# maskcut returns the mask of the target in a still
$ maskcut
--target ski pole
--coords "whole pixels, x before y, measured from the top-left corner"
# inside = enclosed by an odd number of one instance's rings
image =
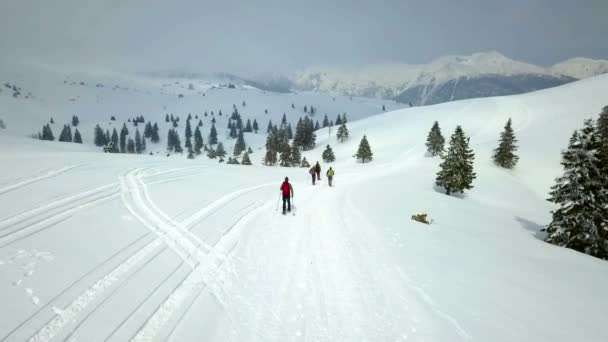
[[[281,193],[279,193],[279,197],[278,198],[276,207],[275,211],[278,211],[279,203],[280,203]]]

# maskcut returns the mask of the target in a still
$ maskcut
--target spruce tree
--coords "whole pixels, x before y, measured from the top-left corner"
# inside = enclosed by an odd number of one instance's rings
[[[356,154],[356,158],[361,160],[364,164],[367,159],[367,161],[371,161],[373,156],[369,143],[366,137],[366,135],[364,135],[360,143],[358,150]]]
[[[104,133],[99,124],[97,124],[94,129],[94,144],[99,147],[101,147],[105,145],[105,138]]]
[[[214,147],[209,147],[207,150],[207,154],[208,158],[213,159],[215,159],[217,156],[214,149],[212,148]]]
[[[149,122],[145,125],[144,132],[143,136],[146,138],[150,138],[152,134],[152,127],[151,122],[147,121]]]
[[[346,124],[348,122],[347,120],[346,113],[343,113],[342,118],[342,124]]]
[[[168,114],[166,114],[165,120],[166,122],[170,122],[170,119]]]
[[[292,155],[290,145],[288,144],[282,144],[280,147],[280,153],[279,158],[280,166],[287,167],[291,166],[291,159]]]
[[[328,163],[331,162],[335,161],[335,156],[329,144],[328,144],[322,155],[323,160]]]
[[[235,139],[233,138],[237,138],[238,135],[236,125],[232,125],[230,129],[229,136],[229,137]]]
[[[135,144],[133,139],[129,138],[127,144],[127,153],[135,153]]]
[[[256,120],[257,119],[254,119],[252,127],[254,132],[257,134],[259,130],[259,126]]]
[[[462,126],[458,126],[451,138],[447,153],[442,157],[443,161],[440,165],[441,170],[437,173],[436,184],[446,190],[447,195],[454,193],[460,193],[473,188],[472,183],[476,176],[473,169],[474,152],[468,147],[468,141],[461,127]]]
[[[82,138],[78,130],[79,129],[75,129],[74,135],[73,142],[76,143],[82,144],[83,143]]]
[[[223,142],[219,142],[216,149],[215,154],[222,159],[226,156],[227,153],[226,152],[222,143]]]
[[[301,162],[301,157],[300,148],[293,142],[291,148],[290,147],[291,155],[290,159],[291,165],[295,167],[300,166]]]
[[[203,146],[203,139],[202,135],[198,126],[197,126],[194,133],[194,152],[198,155],[200,155],[201,154],[201,150]]]
[[[106,145],[111,142],[111,135],[109,131],[110,130],[106,130],[106,132],[104,136],[104,145]]]
[[[141,142],[141,151],[142,153],[146,151],[147,147],[146,146],[146,138],[144,137],[142,137]]]
[[[72,118],[72,125],[73,127],[77,127],[79,123],[79,119],[75,114]]]
[[[287,123],[286,114],[284,113],[281,120],[281,126],[283,127],[287,125]]]
[[[138,129],[136,129],[135,137],[134,141],[135,147],[135,153],[140,154],[143,152],[142,139],[141,135]]]
[[[245,143],[243,131],[239,131],[238,137],[235,144],[234,149],[234,156],[239,156],[242,152],[246,150],[246,143]]]
[[[568,149],[562,153],[563,176],[556,179],[556,183],[551,189],[549,201],[558,205],[558,209],[552,212],[553,219],[546,229],[547,235],[545,241],[560,246],[570,248],[608,261],[608,174],[602,170],[599,155],[600,144],[593,120],[586,120],[583,129],[573,134]]]
[[[323,125],[323,128],[325,128],[329,126],[329,121],[327,115],[328,114],[325,114],[322,125]]]
[[[186,150],[189,154],[193,153],[193,146],[190,138],[187,137],[185,140],[185,145]]]
[[[51,116],[49,123],[50,121],[50,124],[54,124],[54,120]]]
[[[247,119],[247,122],[245,126],[244,131],[249,133],[254,131],[253,130],[252,125],[250,119]]]
[[[518,161],[519,157],[514,153],[517,149],[516,140],[511,124],[511,119],[508,119],[503,131],[500,135],[500,139],[499,146],[493,151],[495,152],[493,158],[495,163],[499,166],[506,168],[511,169],[515,166]]]
[[[290,140],[293,139],[293,131],[290,123],[289,123],[286,130],[288,139]]]
[[[608,106],[605,106],[599,116],[597,123],[597,129],[598,137],[600,145],[600,158],[602,161],[602,168],[608,173]]]
[[[335,121],[335,125],[340,125],[342,124],[342,120],[340,115],[338,113],[338,115]]]
[[[382,111],[386,111],[385,105],[382,105]]]
[[[218,143],[217,132],[213,123],[212,126],[210,130],[208,141],[209,141],[209,145],[214,145]]]
[[[442,134],[439,126],[437,121],[435,121],[427,137],[426,146],[427,146],[427,150],[430,155],[435,156],[439,155],[443,152],[444,148],[445,140]]]
[[[270,130],[267,136],[266,143],[266,154],[264,159],[264,163],[267,165],[272,165],[276,164],[277,160],[277,153],[275,141],[276,137],[273,129],[270,129]]]
[[[307,113],[308,111],[306,104],[304,107],[304,112]]]
[[[111,140],[112,146],[111,153],[118,153],[120,152],[119,147],[119,137],[116,128],[114,128],[112,133]]]
[[[174,140],[173,149],[174,147],[174,152],[178,153],[182,153],[183,151],[183,150],[181,146],[181,141],[178,132],[174,128],[173,132]]]
[[[250,146],[247,148],[247,153],[250,154],[254,153],[253,152],[253,151]]]
[[[314,129],[315,130],[319,130],[321,128],[319,123],[318,120],[315,122]]]
[[[175,140],[175,135],[174,128],[173,130],[172,128],[168,130],[167,137],[167,150],[168,152],[172,152],[174,150]]]
[[[273,127],[272,122],[270,119],[268,125],[267,129],[267,133],[270,133],[271,132]]]
[[[152,128],[151,134],[150,138],[152,143],[158,143],[160,139],[159,133],[159,129],[157,123],[155,123]]]
[[[249,153],[245,152],[247,153],[244,153],[242,159],[241,164],[244,165],[252,165],[252,163],[249,156]]]
[[[121,130],[120,137],[120,152],[122,153],[126,153],[127,151],[127,145],[126,147],[127,141],[127,137],[129,133],[127,127],[126,128],[126,124],[123,123],[123,126]]]
[[[185,135],[186,139],[190,139],[192,136],[192,131],[191,127],[190,120],[187,120],[186,122]]]
[[[339,127],[336,135],[338,140],[342,143],[349,137],[349,132],[347,128],[346,123],[342,123],[340,127]]]
[[[201,121],[200,119],[197,127],[202,127],[203,125],[202,119]]]

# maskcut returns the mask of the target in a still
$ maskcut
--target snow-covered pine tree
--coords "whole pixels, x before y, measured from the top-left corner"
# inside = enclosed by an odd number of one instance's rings
[[[342,119],[340,115],[338,114],[336,119],[335,121],[335,125],[341,125],[342,123]]]
[[[342,143],[349,137],[349,132],[347,128],[346,123],[342,123],[338,129],[337,133],[336,135],[338,140]]]
[[[83,143],[81,135],[78,130],[79,129],[75,129],[74,135],[73,142],[76,143],[82,144]]]
[[[329,126],[329,121],[326,113],[324,116],[324,118],[322,123],[322,127],[325,128]]]
[[[167,137],[167,150],[168,152],[172,152],[174,149],[175,141],[175,137],[174,128],[173,130],[172,128],[168,130]]]
[[[203,123],[202,120],[199,120],[197,127],[203,127]]]
[[[150,138],[152,134],[152,126],[150,121],[148,121],[145,126],[144,131],[144,132],[143,136],[146,138]]]
[[[290,147],[291,154],[290,161],[292,166],[296,167],[300,166],[301,162],[301,157],[300,148],[293,142],[291,148]]]
[[[170,122],[169,114],[166,114],[165,120],[167,123]]]
[[[190,154],[194,153],[193,152],[193,147],[192,142],[190,137],[186,137],[185,140],[185,145],[186,151]]]
[[[112,148],[110,152],[113,153],[118,153],[120,152],[119,147],[119,137],[116,128],[114,128],[112,133],[111,138]]]
[[[194,133],[194,152],[198,155],[200,155],[201,154],[201,150],[203,146],[203,139],[202,135],[198,126],[197,126]]]
[[[314,130],[319,130],[321,128],[318,119],[315,123],[314,128]]]
[[[347,120],[346,113],[343,113],[342,118],[342,124],[346,124],[348,122]]]
[[[252,124],[250,119],[247,119],[246,126],[245,124],[244,132],[249,132],[247,133],[253,132]]]
[[[211,145],[208,149],[207,147],[207,154],[208,158],[213,159],[215,159],[217,156],[215,152],[215,151]]]
[[[135,142],[135,151],[137,154],[141,154],[143,152],[142,139],[141,135],[138,129],[136,129],[134,144]]]
[[[221,159],[222,159],[226,156],[227,152],[226,152],[222,143],[223,142],[219,142],[216,149],[215,154]]]
[[[191,126],[189,118],[186,122],[185,135],[185,137],[186,139],[190,139],[192,136],[192,131]]]
[[[51,116],[49,123],[50,121],[50,124],[54,124],[54,120]]]
[[[367,161],[371,161],[373,156],[369,143],[366,137],[366,135],[364,135],[360,143],[358,150],[356,154],[356,158],[361,160],[364,164],[367,159]]]
[[[322,154],[322,157],[325,162],[331,162],[335,161],[335,157],[334,153],[329,144],[326,147],[326,148]]]
[[[253,132],[257,134],[259,130],[259,126],[256,120],[257,119],[254,119],[252,127],[253,128]]]
[[[515,153],[518,147],[516,144],[517,140],[516,140],[512,126],[511,119],[509,118],[505,126],[504,131],[500,135],[500,139],[499,146],[493,151],[495,152],[493,157],[495,164],[504,168],[512,169],[517,163],[519,158]]]
[[[304,112],[307,113],[308,111],[306,104],[304,107]]]
[[[104,132],[103,131],[99,125],[100,124],[97,124],[94,129],[94,142],[95,146],[101,147],[106,145],[105,140]]]
[[[287,123],[286,114],[284,113],[281,120],[281,127],[283,127],[287,125]]]
[[[156,143],[158,143],[160,139],[159,133],[159,129],[157,123],[155,123],[152,128],[151,137],[150,135],[151,142]]]
[[[78,116],[74,115],[72,118],[72,125],[73,127],[77,127],[79,123],[79,119]]]
[[[178,153],[182,153],[183,151],[182,147],[181,146],[181,141],[178,132],[174,128],[173,132],[174,138],[174,143],[173,148],[174,146],[174,152]]]
[[[125,123],[123,123],[123,126],[120,133],[120,152],[122,153],[126,153],[127,151],[127,145],[126,147],[127,141],[127,137],[129,133],[129,132]]]
[[[608,172],[608,106],[605,106],[599,116],[597,123],[597,131],[599,139],[600,145],[600,157],[602,161],[602,166],[605,171]]]
[[[271,132],[273,127],[272,122],[270,119],[267,127],[267,134]]]
[[[212,124],[212,126],[210,130],[209,138],[208,139],[209,145],[214,145],[218,143],[217,132],[217,131],[214,124]]]
[[[233,155],[235,156],[239,156],[242,152],[246,150],[246,143],[245,143],[243,130],[240,130],[234,147],[234,151]]]
[[[441,155],[444,149],[445,139],[442,134],[439,125],[437,121],[435,121],[427,137],[426,144],[428,153],[433,156]]]
[[[147,150],[146,143],[146,138],[144,137],[142,137],[141,142],[141,151],[142,153]]]
[[[249,156],[249,153],[245,152],[247,153],[244,153],[242,159],[241,164],[244,165],[252,165],[252,163]]]
[[[290,122],[287,126],[286,133],[287,131],[287,137],[289,140],[293,139],[293,132]]]
[[[608,261],[608,174],[601,170],[601,162],[599,158],[599,150],[600,144],[593,120],[586,120],[583,129],[575,132],[572,136],[567,150],[562,153],[563,176],[556,179],[556,183],[551,189],[549,201],[558,205],[558,209],[552,212],[553,219],[546,229],[547,235],[545,241],[560,246],[570,248]]]
[[[107,145],[111,140],[111,135],[109,131],[110,130],[106,130],[106,133],[104,135],[104,145]]]
[[[270,130],[267,136],[266,143],[266,152],[264,160],[265,165],[275,165],[277,161],[277,152],[275,144],[275,134],[273,129],[270,129]]]
[[[280,166],[287,167],[291,166],[291,158],[292,154],[291,153],[291,149],[289,144],[282,144],[282,146],[280,146],[281,149],[279,157]]]
[[[135,153],[135,144],[133,139],[129,138],[127,144],[127,153]]]
[[[474,154],[468,145],[468,141],[461,127],[457,126],[455,131],[451,138],[447,153],[442,156],[443,161],[440,165],[441,170],[437,173],[436,184],[446,190],[447,195],[454,193],[460,193],[473,188],[472,182],[476,177],[473,168]]]

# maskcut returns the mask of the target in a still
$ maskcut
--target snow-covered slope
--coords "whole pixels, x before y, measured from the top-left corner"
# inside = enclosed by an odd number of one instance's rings
[[[582,79],[602,74],[608,73],[608,60],[595,60],[587,58],[579,58],[581,57],[567,60],[563,62],[554,65],[550,69],[554,74],[572,77],[578,79]]]
[[[551,68],[546,68],[510,59],[495,51],[484,53],[476,53],[469,56],[446,56],[437,59],[428,64],[413,65],[403,64],[374,65],[366,67],[349,69],[329,67],[310,67],[297,74],[295,78],[295,84],[297,88],[333,94],[395,98],[404,102],[419,105],[439,103],[462,99],[498,95],[507,95],[541,89],[558,85],[577,79],[598,75],[607,72],[606,66],[607,61],[598,61],[587,59],[575,59],[557,65]],[[454,93],[458,92],[459,85],[463,89],[455,98]],[[474,82],[468,86],[462,81]],[[450,91],[441,91],[447,85]],[[493,88],[490,92],[485,88]]]
[[[168,341],[548,341],[606,341],[608,262],[544,243],[540,229],[549,221],[551,206],[544,200],[553,177],[560,173],[560,153],[573,129],[604,107],[608,74],[544,91],[518,96],[459,101],[441,105],[399,110],[350,123],[350,139],[339,145],[326,129],[318,132],[318,148],[303,154],[311,161],[318,160],[326,143],[331,143],[337,156],[335,187],[309,185],[306,169],[273,167],[220,165],[203,157],[194,160],[148,156],[99,154],[86,146],[45,142],[0,133],[0,286],[0,299],[5,305],[0,315],[0,339],[7,341]],[[447,137],[459,123],[469,137],[475,153],[476,187],[461,198],[440,193],[433,187],[439,159],[425,157],[425,136],[436,119]],[[520,163],[512,172],[495,167],[489,159],[504,123],[511,116],[520,147]],[[288,175],[295,189],[295,216],[278,214],[279,184]],[[362,134],[367,134],[375,159],[363,165],[352,158]],[[410,215],[425,211],[435,221],[429,227],[410,220]]]

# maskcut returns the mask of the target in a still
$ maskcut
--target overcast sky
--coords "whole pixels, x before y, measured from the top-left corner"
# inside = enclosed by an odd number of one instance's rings
[[[133,70],[169,70],[224,71],[247,74],[276,71],[283,72],[312,65],[356,65],[391,62],[424,63],[446,54],[468,54],[479,51],[496,50],[512,58],[543,65],[547,65],[575,56],[608,58],[608,0],[385,0],[369,1],[347,0],[279,0],[275,1],[255,0],[178,0],[174,1],[142,0],[0,0],[0,59],[33,61],[52,64],[86,65]]]

